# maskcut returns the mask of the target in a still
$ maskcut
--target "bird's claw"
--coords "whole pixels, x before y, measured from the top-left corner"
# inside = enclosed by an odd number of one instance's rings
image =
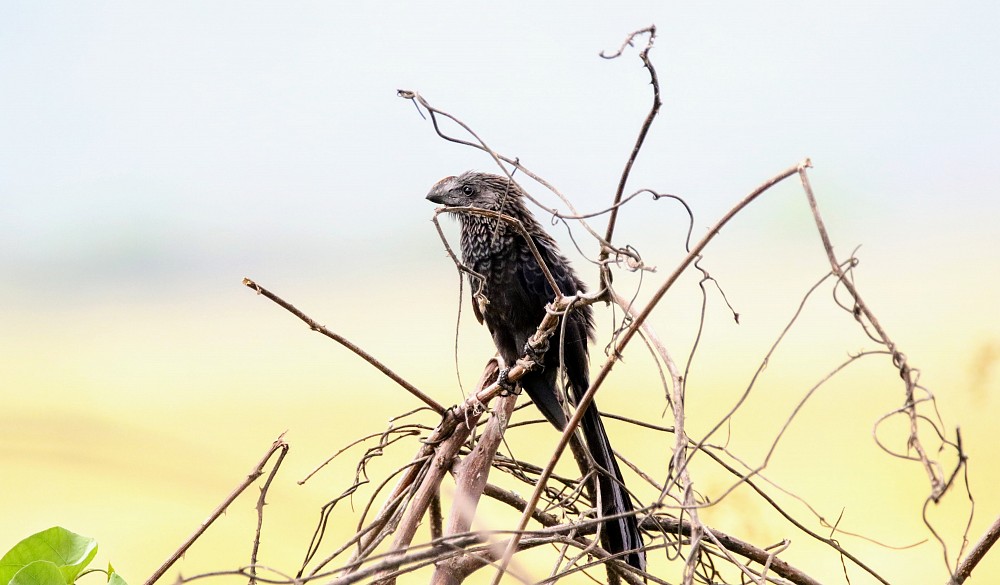
[[[500,396],[507,396],[511,394],[516,394],[515,389],[516,384],[508,380],[508,375],[511,368],[507,367],[499,370],[496,383],[500,389]]]
[[[530,340],[526,342],[522,352],[523,355],[533,362],[538,370],[544,369],[543,358],[548,350],[548,339],[546,338],[535,346]]]

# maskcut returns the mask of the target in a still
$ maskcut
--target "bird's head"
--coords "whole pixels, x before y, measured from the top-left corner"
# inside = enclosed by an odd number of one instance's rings
[[[450,176],[440,180],[432,188],[426,197],[430,201],[449,207],[472,207],[490,210],[498,210],[505,199],[511,199],[520,195],[520,191],[516,185],[506,177],[473,171],[469,171],[457,176]]]

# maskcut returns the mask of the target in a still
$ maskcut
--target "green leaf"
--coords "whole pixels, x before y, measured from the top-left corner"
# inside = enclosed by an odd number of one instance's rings
[[[0,559],[0,585],[11,583],[14,576],[29,565],[39,561],[46,561],[54,565],[59,571],[62,577],[61,584],[71,584],[97,554],[97,544],[94,539],[82,536],[58,526],[40,532],[26,538],[17,544]],[[31,571],[49,571],[36,568]],[[36,575],[31,572],[26,575]]]
[[[65,585],[64,577],[60,567],[51,561],[37,560],[26,565],[16,572],[13,577],[9,580],[9,585]]]
[[[108,581],[109,585],[127,585],[126,581],[117,573],[109,561],[107,571],[108,577]]]

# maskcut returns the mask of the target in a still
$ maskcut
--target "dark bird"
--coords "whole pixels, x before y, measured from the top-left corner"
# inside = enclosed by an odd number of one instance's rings
[[[494,216],[460,212],[462,263],[483,278],[470,275],[474,311],[478,321],[486,323],[499,353],[509,367],[525,353],[526,344],[544,317],[546,305],[555,299],[555,294],[524,237],[513,227]],[[553,240],[525,206],[521,189],[506,177],[470,171],[456,177],[446,177],[434,185],[427,197],[429,201],[450,207],[470,207],[498,212],[518,220],[528,234],[563,295],[573,295],[587,290]],[[557,383],[561,352],[570,398],[575,403],[589,388],[588,341],[594,339],[594,325],[591,306],[584,306],[571,311],[552,336],[541,360],[542,367],[529,372],[517,381],[548,421],[561,431],[565,429],[567,421]],[[632,502],[622,483],[622,476],[596,405],[592,402],[580,422],[584,437],[594,463],[600,468],[598,490],[604,516],[625,515],[605,522],[602,528],[602,546],[611,553],[627,552],[623,558],[631,566],[645,570],[645,556]],[[487,302],[477,302],[476,294],[481,292]]]

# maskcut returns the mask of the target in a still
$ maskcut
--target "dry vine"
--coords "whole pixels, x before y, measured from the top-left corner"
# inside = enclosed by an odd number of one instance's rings
[[[330,458],[373,442],[360,457],[352,484],[324,506],[302,565],[293,576],[257,565],[264,497],[288,446],[280,438],[236,491],[219,506],[216,516],[263,472],[263,466],[277,450],[281,453],[258,498],[259,519],[250,565],[235,570],[188,577],[184,582],[225,574],[247,576],[251,583],[394,583],[398,577],[433,566],[429,579],[433,584],[458,584],[480,569],[492,567],[494,584],[509,576],[522,581],[528,577],[515,567],[518,553],[545,546],[553,551],[548,583],[602,566],[611,581],[691,584],[725,581],[814,585],[820,581],[781,557],[790,541],[771,547],[756,545],[704,524],[698,510],[721,504],[732,491],[744,484],[795,531],[823,543],[839,558],[885,584],[888,580],[840,541],[855,536],[815,513],[815,520],[798,520],[771,496],[769,489],[785,491],[763,475],[778,443],[803,406],[821,386],[845,368],[863,358],[888,356],[903,382],[901,405],[881,420],[903,415],[909,423],[904,451],[896,451],[874,439],[889,455],[913,461],[923,468],[930,482],[926,506],[939,502],[968,469],[957,430],[952,440],[936,412],[933,393],[919,384],[919,376],[860,295],[852,275],[858,259],[836,257],[808,177],[808,158],[778,173],[747,194],[692,244],[693,214],[684,199],[643,188],[625,196],[631,172],[661,105],[659,79],[649,56],[657,32],[654,26],[629,34],[618,51],[601,57],[616,59],[639,38],[647,39],[638,56],[650,77],[653,99],[607,209],[580,214],[570,199],[516,158],[497,153],[465,122],[433,105],[416,91],[400,90],[398,95],[412,101],[442,139],[485,152],[512,182],[516,176],[530,178],[554,194],[571,212],[566,215],[531,198],[544,211],[570,228],[578,226],[598,243],[599,291],[555,298],[529,344],[543,348],[566,312],[586,303],[605,302],[617,307],[619,316],[607,354],[554,449],[543,464],[500,452],[505,435],[523,424],[511,424],[518,397],[505,392],[496,379],[501,363],[489,360],[475,388],[463,403],[448,409],[344,337],[325,328],[281,298],[247,278],[244,284],[294,314],[311,328],[351,350],[413,396],[421,407],[391,420],[389,428],[356,440]],[[701,271],[702,325],[707,302],[706,281],[723,290],[699,263],[711,241],[727,223],[778,183],[795,176],[799,179],[830,266],[808,292],[739,398],[702,436],[693,437],[687,427],[685,398],[697,342],[681,368],[648,319],[689,268]],[[637,334],[644,340],[656,363],[673,426],[666,427],[651,422],[617,418],[640,429],[671,436],[661,443],[673,453],[665,473],[646,470],[621,459],[645,484],[634,488],[642,529],[647,533],[647,551],[661,551],[666,562],[655,562],[645,574],[623,564],[598,545],[594,535],[602,519],[594,516],[595,503],[586,488],[587,478],[561,476],[555,470],[567,446],[572,445],[581,416]],[[855,354],[808,389],[775,435],[767,453],[759,463],[748,463],[712,439],[743,405],[770,356],[791,329],[814,292],[833,280],[834,298],[880,349]],[[612,244],[618,213],[642,194],[681,201],[691,219],[684,255],[642,307],[614,287],[614,270],[655,272],[632,246]],[[369,482],[367,463],[418,439],[413,457],[371,486],[353,535],[330,551],[325,547],[331,514],[338,503],[356,496]],[[963,559],[965,535],[952,572],[947,546],[924,515],[929,533],[939,541],[953,585],[962,583],[1000,535],[1000,519]],[[734,478],[728,487],[710,499],[699,493],[691,460],[704,457]],[[473,530],[477,509],[483,497],[518,511],[520,520],[502,529]],[[436,218],[439,213],[483,213],[471,208],[440,209],[433,217],[445,248],[461,275],[476,275],[457,258]],[[446,514],[441,504],[440,487],[448,473],[455,477],[455,493]],[[214,515],[146,583],[154,583],[208,526]],[[532,365],[530,353],[511,366],[507,379],[515,383]],[[530,490],[528,497],[489,479],[491,473]],[[586,221],[607,214],[603,236]],[[429,518],[429,539],[417,541],[418,526]],[[940,453],[947,451],[956,459],[953,469],[946,471]],[[412,420],[429,412],[440,418],[436,425]],[[444,119],[455,124],[462,134],[454,135],[442,129]],[[523,232],[515,219],[493,213],[494,217]],[[551,283],[552,277],[537,250],[532,250]]]

